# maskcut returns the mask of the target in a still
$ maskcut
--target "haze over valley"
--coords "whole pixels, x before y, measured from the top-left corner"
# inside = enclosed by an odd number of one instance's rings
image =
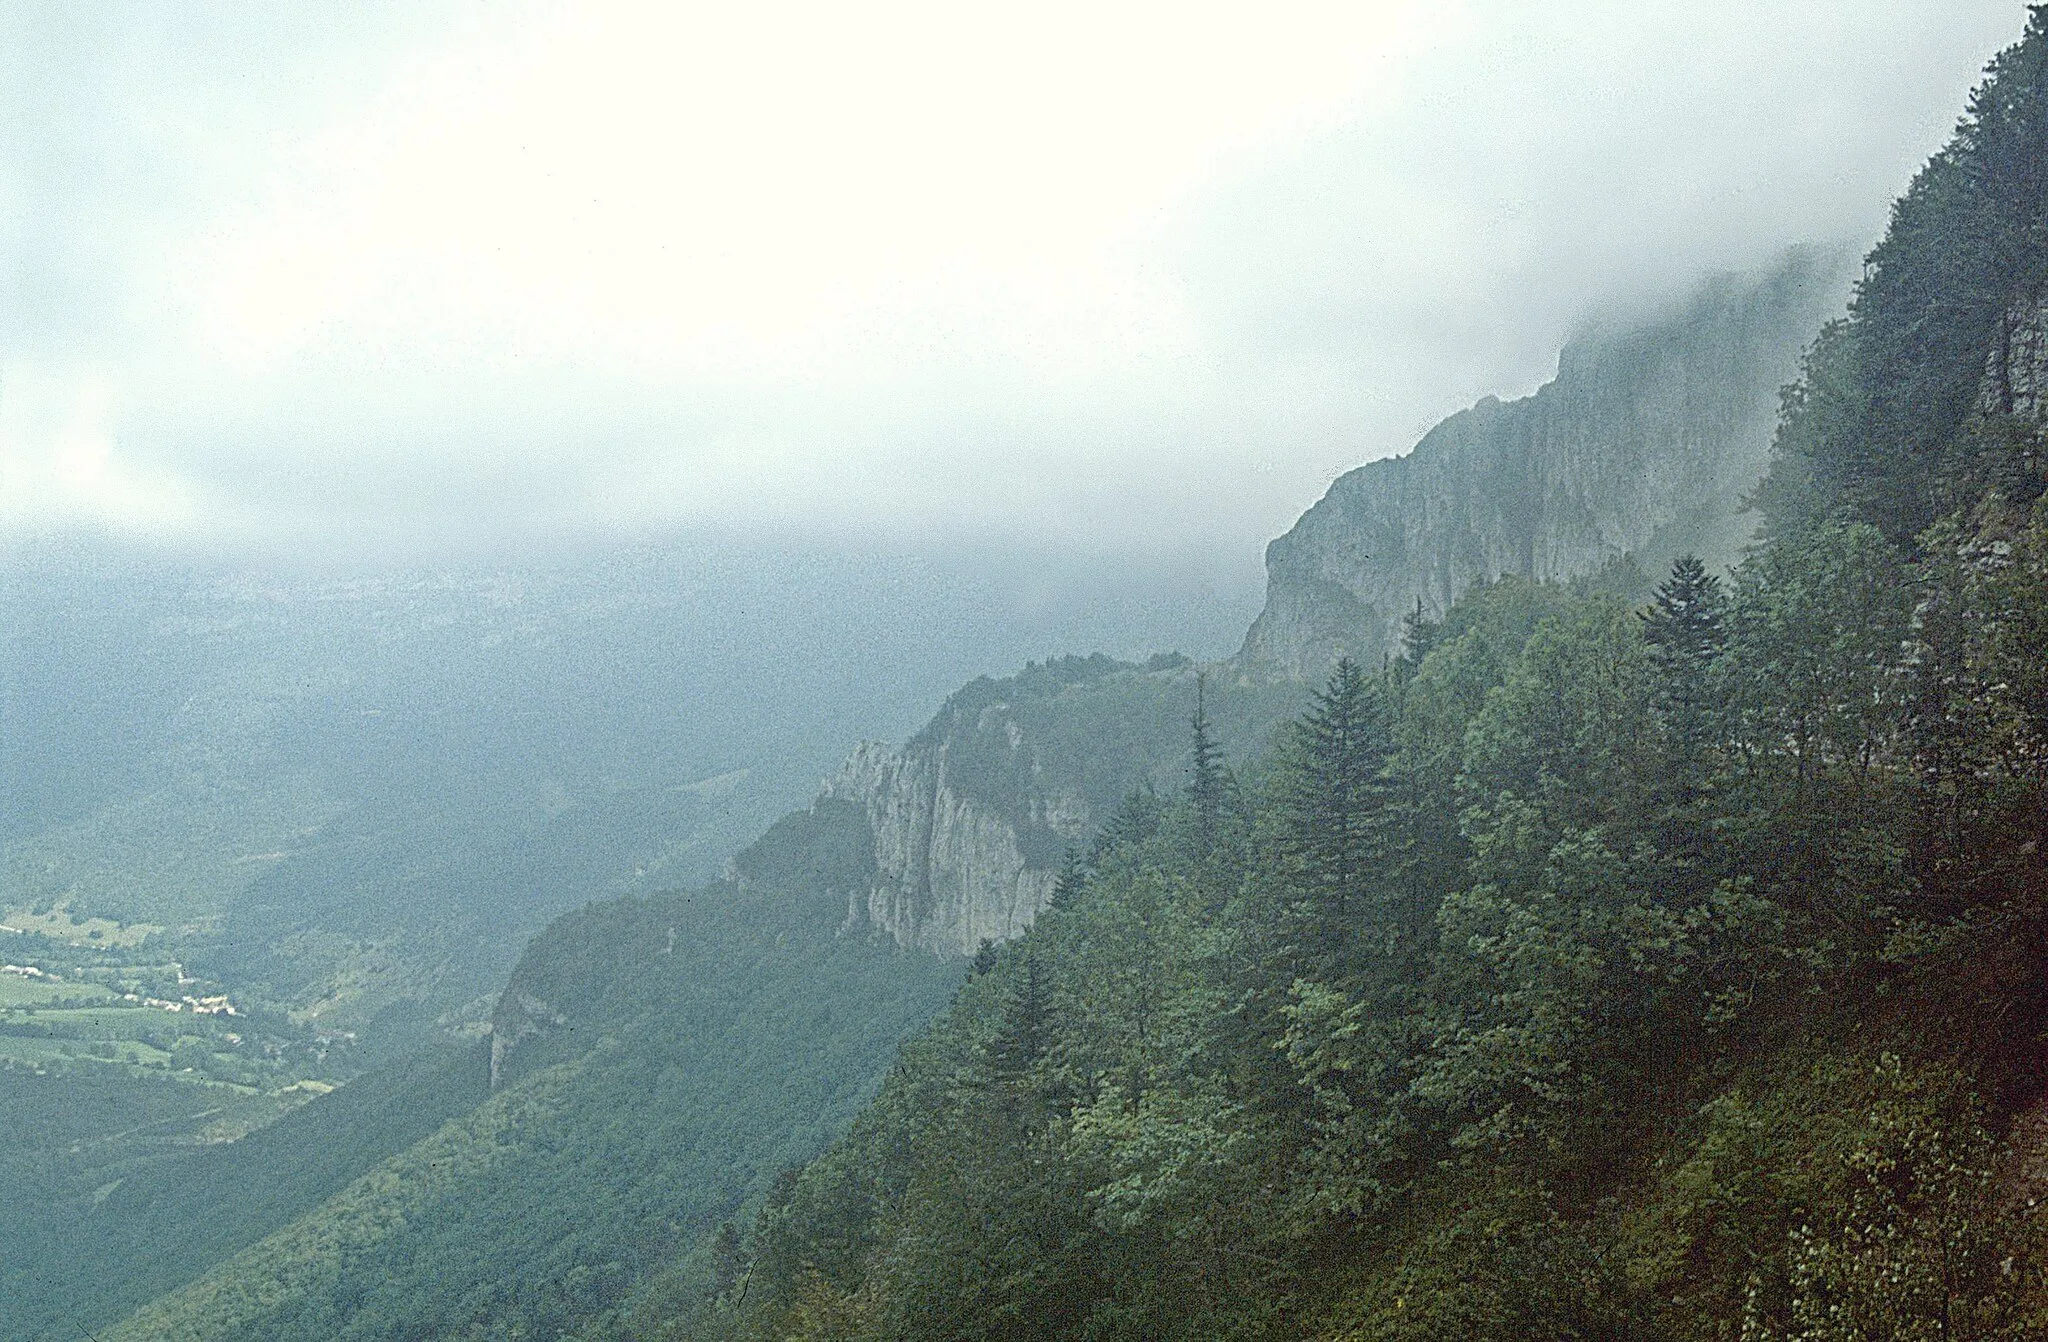
[[[2048,9],[2007,4],[1310,4],[1252,9],[382,4],[331,10],[0,3],[0,1336],[0,1340],[928,1339],[2020,1339],[2048,1330],[2044,1072],[2048,666]]]

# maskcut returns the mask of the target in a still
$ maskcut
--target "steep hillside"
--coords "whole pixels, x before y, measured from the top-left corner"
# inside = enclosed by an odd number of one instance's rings
[[[1679,317],[1585,340],[1536,397],[1455,416],[1406,458],[1350,474],[1272,551],[1270,602],[1235,664],[1061,658],[965,686],[901,748],[869,743],[705,887],[648,896],[639,874],[533,939],[491,1008],[487,1082],[401,1150],[367,1146],[277,1196],[182,1275],[135,1254],[157,1295],[99,1338],[1041,1338],[1728,1339],[2039,1335],[2048,1258],[2017,1195],[2041,1179],[2038,1050],[2048,744],[2048,520],[2040,506],[2037,289],[2006,282],[1968,349],[1970,392],[1918,476],[1870,444],[1899,443],[1870,349],[1925,334],[1946,309],[1877,302],[1883,265],[1815,353],[1785,418],[1765,497],[1773,539],[1723,583],[1663,560],[1688,547],[1727,563],[1749,533],[1733,502],[1762,475],[1777,383],[1833,291],[1829,264],[1797,255],[1769,278],[1709,285]],[[1936,527],[1903,533],[1875,480],[1911,480]],[[1232,769],[1189,773],[1197,692]],[[558,899],[576,871],[478,865]],[[1648,612],[1619,560],[1671,572]],[[1340,652],[1369,663],[1306,691]],[[1928,1318],[1968,1319],[1976,1332],[1911,1333]]]
[[[499,1007],[490,1094],[292,1221],[97,1336],[114,1339],[348,1339],[554,1337],[617,1306],[768,1185],[775,1173],[826,1145],[876,1086],[900,1040],[940,1008],[958,980],[958,964],[837,933],[841,905],[818,890],[718,885],[692,892],[598,903],[559,920],[521,957]]]
[[[488,1090],[482,1043],[440,1045],[370,1073],[235,1141],[174,1142],[142,1159],[123,1147],[141,1133],[172,1138],[184,1110],[136,1104],[139,1098],[169,1099],[195,1090],[163,1079],[151,1091],[116,1077],[38,1075],[26,1068],[0,1069],[0,1091],[8,1091],[7,1112],[35,1119],[10,1130],[8,1162],[35,1168],[6,1171],[9,1207],[35,1207],[35,1216],[11,1216],[0,1257],[0,1338],[10,1342],[78,1336],[81,1329],[98,1329],[319,1206],[339,1189],[484,1100]],[[218,1091],[199,1099],[202,1114],[219,1115],[223,1096]]]
[[[1065,853],[1086,844],[1131,789],[1142,786],[1170,794],[1185,782],[1187,723],[1196,706],[1198,668],[1170,653],[1141,666],[1098,657],[1053,659],[1005,680],[980,678],[953,695],[928,726],[899,749],[872,742],[859,747],[824,788],[819,807],[851,807],[864,825],[873,868],[844,884],[847,929],[877,928],[899,944],[947,954],[970,954],[984,940],[1002,942],[1022,932],[1049,900]],[[1296,688],[1221,675],[1207,684],[1205,705],[1225,755],[1244,760],[1262,753],[1271,730],[1301,702]],[[737,875],[749,879],[744,859]]]
[[[602,902],[559,919],[533,941],[508,980],[491,1018],[490,1097],[279,1227],[101,1337],[360,1338],[439,1336],[542,1334],[659,1297],[689,1275],[710,1229],[762,1196],[776,1171],[826,1146],[878,1084],[898,1045],[944,1005],[980,937],[1019,933],[1047,899],[1068,846],[1081,846],[1128,793],[1180,788],[1197,672],[1171,655],[1144,667],[1100,657],[1034,665],[1018,677],[970,683],[902,751],[886,785],[867,792],[843,771],[809,809],[788,815],[732,861],[732,879],[691,892]],[[1293,687],[1242,683],[1207,693],[1217,733],[1240,757],[1255,753],[1299,694]],[[1007,930],[988,921],[987,891],[1043,883]],[[957,895],[951,904],[884,903],[911,872]],[[934,814],[1000,836],[991,853],[948,841]],[[1066,832],[1046,822],[1048,796],[1088,820]],[[939,775],[928,793],[901,787],[913,767]],[[924,822],[890,806],[933,803]],[[881,747],[865,747],[855,762],[889,758]]]
[[[0,1339],[61,1336],[100,1325],[319,1208],[355,1179],[482,1098],[405,1051],[476,1037],[552,965],[601,997],[606,974],[638,964],[628,947],[553,955],[593,926],[571,920],[531,958],[520,950],[554,915],[587,901],[703,883],[809,787],[863,730],[911,723],[968,666],[1042,647],[1043,628],[1004,605],[1015,566],[1002,555],[964,555],[950,568],[688,547],[601,555],[549,568],[272,581],[93,556],[10,554],[0,575],[0,916],[0,1029],[0,1198]],[[757,847],[734,917],[811,948],[817,982],[858,1003],[862,964],[886,981],[869,1029],[819,1056],[817,1129],[761,1096],[731,1102],[771,1126],[732,1139],[811,1151],[903,1032],[930,1015],[955,968],[835,940],[847,898],[809,901],[808,852],[777,860],[781,837]],[[571,1129],[612,1112],[603,1097],[621,1075],[599,1065],[565,1095]],[[568,1227],[627,1196],[610,1171],[579,1169]],[[1082,627],[1159,618],[1136,591],[1089,605]],[[634,1034],[648,1056],[673,1057],[677,1042],[651,1026]],[[267,1135],[262,1127],[352,1076],[353,1082]],[[743,1059],[746,1022],[777,1019],[773,1002],[731,1025]],[[381,1108],[387,1084],[429,1091]],[[692,1083],[752,1084],[722,1070]],[[495,1036],[500,1064],[516,1026]],[[926,623],[950,632],[937,651]]]
[[[860,745],[806,808],[786,816],[732,860],[726,879],[687,895],[628,896],[561,918],[530,945],[499,995],[490,1020],[489,1098],[310,1205],[257,1242],[229,1239],[190,1260],[188,1280],[111,1331],[121,1337],[469,1337],[644,1326],[690,1315],[717,1266],[710,1230],[759,1203],[779,1166],[811,1156],[834,1137],[879,1082],[896,1043],[937,1011],[978,946],[1024,938],[1062,886],[1089,879],[1073,860],[1146,835],[1189,785],[1189,723],[1199,695],[1207,727],[1240,778],[1225,824],[1254,828],[1277,729],[1309,702],[1302,683],[1253,661],[1208,668],[1168,654],[1139,665],[1097,656],[1036,662],[1014,677],[972,681],[902,746]],[[560,830],[579,810],[500,810],[457,883],[535,892],[607,888],[602,872],[560,868],[550,854],[614,851]],[[330,889],[300,872],[292,898],[255,921],[288,927],[295,908],[345,910],[370,886],[401,893],[434,867],[383,870],[373,847],[366,867]],[[1676,359],[1747,366],[1757,325],[1722,314],[1720,325],[1701,316]],[[650,851],[679,821],[622,796],[612,806],[640,839],[616,851]],[[1614,585],[1635,589],[1627,568],[1525,607],[1529,621],[1558,602],[1615,602]],[[1621,495],[1657,494],[1659,459],[1607,461]],[[1571,553],[1589,571],[1638,546],[1600,542]],[[1608,340],[1606,358],[1629,344],[1652,366],[1660,338],[1640,333]],[[1638,423],[1657,418],[1610,387],[1605,409]],[[1296,534],[1337,535],[1327,499]],[[1369,620],[1345,626],[1329,649],[1384,633]],[[1728,289],[1711,299],[1738,313],[1765,291]],[[215,959],[262,983],[264,960]],[[1777,279],[1789,292],[1806,282],[1796,264]],[[1199,964],[1200,931],[1174,957]],[[1480,470],[1467,493],[1505,486]],[[149,1279],[169,1287],[180,1280],[158,1263]],[[1635,391],[1670,389],[1648,373]],[[256,882],[231,908],[276,885]],[[1503,647],[1485,675],[1513,662]],[[1102,953],[1120,953],[1105,929]]]
[[[1491,397],[1437,425],[1406,455],[1369,463],[1344,475],[1267,553],[1268,601],[1245,641],[1242,659],[1298,677],[1319,677],[1342,654],[1369,666],[1399,648],[1402,619],[1418,608],[1435,619],[1474,582],[1510,575],[1541,580],[1580,577],[1626,555],[1652,573],[1689,550],[1723,571],[1737,559],[1756,522],[1740,505],[1766,472],[1781,387],[1794,378],[1801,350],[1842,298],[1847,282],[1846,256],[1801,249],[1763,276],[1723,276],[1706,283],[1675,313],[1657,320],[1596,329],[1564,348],[1555,379],[1527,398],[1505,404]]]
[[[1955,139],[1912,184],[1842,321],[1817,343],[1785,405],[1764,500],[1766,539],[1723,581],[1691,555],[1672,563],[1650,602],[1512,574],[1466,590],[1379,669],[1342,661],[1286,737],[1264,785],[1221,808],[1192,795],[1117,826],[1029,931],[984,965],[832,1151],[778,1187],[699,1292],[648,1306],[598,1336],[740,1340],[1326,1339],[1330,1342],[1520,1342],[1531,1338],[1684,1342],[2016,1342],[2048,1336],[2048,979],[2048,417],[2034,392],[2040,287],[2048,270],[2048,6],[2036,6],[2021,44],[1999,57]]]

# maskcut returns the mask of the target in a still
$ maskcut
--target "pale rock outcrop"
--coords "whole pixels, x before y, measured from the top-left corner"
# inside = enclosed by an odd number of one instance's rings
[[[1316,679],[1341,655],[1372,665],[1399,648],[1403,618],[1416,609],[1437,617],[1473,582],[1514,574],[1536,579],[1572,579],[1628,555],[1652,576],[1689,549],[1721,568],[1737,559],[1755,524],[1741,505],[1767,468],[1780,388],[1796,375],[1800,352],[1844,290],[1846,258],[1801,250],[1766,276],[1712,280],[1676,316],[1583,337],[1562,351],[1556,378],[1531,396],[1508,404],[1490,397],[1438,424],[1408,455],[1371,462],[1340,477],[1324,497],[1268,549],[1268,599],[1239,656],[1250,668]]]
[[[1000,942],[1021,934],[1052,896],[1057,872],[1028,862],[1021,845],[1018,820],[962,793],[948,777],[946,741],[926,741],[900,751],[874,741],[859,746],[825,787],[823,797],[853,803],[865,812],[873,838],[875,874],[868,890],[849,892],[846,931],[875,928],[903,945],[945,954],[971,954],[984,939]],[[1031,799],[1031,820],[1078,841],[1090,831],[1087,807],[1077,796],[1061,792]],[[1011,749],[1022,748],[1021,739],[1012,731]]]
[[[1980,386],[1976,410],[1984,415],[2007,415],[2029,420],[2048,418],[2048,289],[2016,295],[2006,306],[1995,329]]]

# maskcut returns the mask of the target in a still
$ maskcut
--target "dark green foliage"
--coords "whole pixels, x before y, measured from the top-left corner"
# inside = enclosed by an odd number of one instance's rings
[[[1204,853],[1213,849],[1220,836],[1228,786],[1220,747],[1215,742],[1205,706],[1206,676],[1198,675],[1196,685],[1196,706],[1190,721],[1190,761],[1187,794],[1193,813],[1197,842]]]
[[[0,1069],[13,1154],[33,1157],[40,1177],[30,1188],[10,1180],[11,1205],[38,1205],[42,1214],[13,1221],[0,1256],[0,1291],[9,1304],[0,1321],[0,1338],[40,1338],[102,1326],[314,1208],[362,1173],[484,1099],[489,1074],[484,1048],[479,1045],[437,1047],[370,1073],[236,1142],[209,1146],[146,1163],[134,1160],[110,1167],[80,1157],[105,1144],[109,1133],[151,1132],[168,1137],[195,1104],[203,1117],[219,1113],[220,1097],[166,1080],[153,1088],[80,1070],[61,1077],[34,1076],[25,1069]],[[92,1128],[65,1130],[52,1120],[90,1117]],[[33,1111],[26,1102],[38,1091],[51,1103]],[[51,1141],[23,1144],[31,1133]],[[155,1097],[163,1106],[133,1107]]]
[[[1401,648],[1401,661],[1408,669],[1418,666],[1434,648],[1442,632],[1441,624],[1425,616],[1422,600],[1418,597],[1414,609],[1403,617]]]
[[[1282,772],[1284,846],[1295,876],[1326,920],[1339,921],[1368,897],[1367,880],[1383,860],[1385,768],[1393,744],[1377,689],[1355,663],[1345,658],[1339,662],[1326,688],[1316,694],[1310,711],[1294,724]]]
[[[1653,604],[1643,613],[1644,637],[1655,672],[1652,700],[1669,743],[1672,791],[1678,800],[1690,800],[1707,765],[1705,754],[1715,743],[1714,709],[1719,696],[1712,676],[1726,642],[1726,599],[1720,580],[1708,572],[1697,556],[1685,555],[1674,564],[1671,577],[1657,588]]]
[[[1065,852],[1050,901],[1052,906],[1058,907],[1071,902],[1078,894],[1087,877],[1087,865],[1080,851],[1070,845]]]
[[[713,1263],[711,1293],[714,1302],[723,1302],[736,1306],[742,1303],[739,1292],[746,1281],[749,1265],[741,1236],[733,1222],[727,1221],[721,1223],[713,1239],[711,1249]]]
[[[1425,656],[1372,677],[1344,663],[1295,725],[1229,846],[1210,842],[1193,788],[1171,807],[1137,793],[1026,939],[1002,951],[904,1058],[850,1137],[790,1183],[755,1224],[752,1303],[669,1318],[672,1335],[763,1338],[1736,1338],[2021,1337],[2043,1325],[2043,1238],[2002,1189],[2044,1148],[2039,1127],[2005,1131],[2039,1060],[2027,1029],[1984,1032],[1978,1022],[2048,1020],[2041,988],[2021,968],[2048,940],[2036,644],[2024,646],[2048,604],[2048,512],[2039,512],[1984,564],[1913,564],[1867,523],[1835,522],[1758,552],[1727,589],[1685,561],[1640,613],[1608,593],[1502,580],[1447,611]],[[1914,723],[1979,711],[1932,768]],[[1972,856],[1943,858],[1929,808],[1956,815]]]
[[[1074,872],[1077,880],[1085,878],[1087,868],[1099,862],[1108,854],[1120,848],[1145,842],[1156,836],[1166,812],[1166,804],[1149,785],[1142,785],[1129,792],[1095,837],[1087,863]],[[1078,888],[1078,883],[1068,893]]]
[[[876,873],[872,835],[863,811],[853,802],[821,797],[806,811],[796,811],[778,820],[761,839],[735,857],[734,872],[745,882],[785,893],[794,899],[828,900],[855,891],[865,891]]]
[[[1779,467],[1763,496],[1778,530],[1788,535],[1845,504],[1896,541],[1910,540],[1956,500],[1941,476],[1968,466],[1982,437],[1967,429],[2007,306],[2036,304],[2048,271],[2048,10],[2034,6],[2022,41],[1996,58],[1951,142],[1924,167],[1894,208],[1887,236],[1870,254],[1847,321],[1830,328],[1812,348],[1802,380],[1788,393]],[[1989,390],[1994,411],[2003,404],[1996,382]],[[1817,499],[1800,482],[1811,477]]]

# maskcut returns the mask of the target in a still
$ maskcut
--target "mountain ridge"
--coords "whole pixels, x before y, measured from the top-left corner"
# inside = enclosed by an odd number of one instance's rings
[[[1710,276],[1665,316],[1611,321],[1564,347],[1557,375],[1529,397],[1506,403],[1491,395],[1434,426],[1409,453],[1353,468],[1268,549],[1268,597],[1236,656],[1208,669],[1217,708],[1232,718],[1240,701],[1263,701],[1227,734],[1239,754],[1252,754],[1305,697],[1266,686],[1313,681],[1341,656],[1371,667],[1400,649],[1403,618],[1417,609],[1435,619],[1471,585],[1510,574],[1540,580],[1586,578],[1619,561],[1659,569],[1687,550],[1726,570],[1756,527],[1743,502],[1765,477],[1781,386],[1797,373],[1799,354],[1845,286],[1847,253],[1800,246],[1763,272]],[[1012,711],[1010,681],[979,681],[961,691],[903,747],[864,742],[822,787],[819,798],[850,803],[866,815],[876,866],[865,890],[848,889],[845,930],[879,929],[898,944],[956,956],[1021,934],[1050,899],[1064,850],[1084,845],[1127,788],[1145,782],[1170,793],[1182,780],[1157,759],[1112,763],[1113,786],[1087,786],[1068,753],[1039,758],[1041,737],[1057,728],[1045,713],[1021,719]],[[1144,676],[1180,684],[1180,713],[1150,713],[1161,739],[1178,750],[1199,667],[1174,663],[1147,667],[1089,663],[1088,679],[1102,687]],[[1591,501],[1605,492],[1624,501],[1605,511]],[[1049,661],[1069,676],[1086,658]]]
[[[1473,583],[1510,575],[1539,580],[1579,578],[1625,556],[1653,573],[1689,549],[1725,572],[1755,529],[1742,504],[1766,473],[1781,388],[1798,373],[1800,353],[1847,291],[1848,254],[1801,246],[1762,272],[1716,275],[1698,284],[1673,313],[1594,328],[1563,347],[1555,376],[1527,398],[1504,402],[1491,395],[1438,423],[1407,452],[1347,471],[1267,552],[1268,598],[1239,651],[1239,662],[1313,680],[1343,655],[1369,667],[1400,648],[1402,620],[1415,611],[1436,619]]]

